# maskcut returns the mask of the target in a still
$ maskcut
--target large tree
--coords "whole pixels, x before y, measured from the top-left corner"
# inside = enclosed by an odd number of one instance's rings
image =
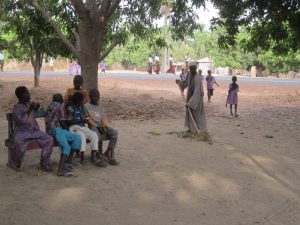
[[[192,5],[186,0],[88,0],[55,0],[49,1],[29,0],[23,1],[33,5],[37,11],[41,13],[46,21],[49,22],[59,36],[70,49],[81,65],[85,85],[89,88],[98,88],[97,71],[98,63],[106,57],[117,44],[125,43],[129,33],[133,34],[136,38],[140,37],[150,40],[158,30],[155,21],[161,17],[160,12],[160,8],[167,3],[171,5],[172,9],[170,16],[170,30],[172,30],[173,38],[176,39],[183,38],[185,34],[192,34],[192,31],[198,27],[196,20],[197,16],[193,9],[194,5],[199,7],[205,0],[194,1]],[[74,40],[66,37],[67,30],[72,29]]]

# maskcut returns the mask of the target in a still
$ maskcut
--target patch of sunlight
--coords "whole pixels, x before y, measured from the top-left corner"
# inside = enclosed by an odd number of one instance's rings
[[[272,158],[271,160],[271,158],[259,155],[251,155],[253,158],[254,159],[258,162],[264,165],[271,165],[273,164],[274,166],[275,162]]]
[[[211,188],[211,184],[208,179],[207,179],[202,175],[201,175],[198,173],[195,172],[190,175],[186,177],[187,181],[196,189],[200,191],[204,191],[209,189]]]
[[[171,175],[164,171],[160,171],[158,172],[154,172],[153,175],[154,179],[158,180],[157,181],[157,185],[158,184],[162,185],[165,189],[166,190],[168,190],[176,188],[177,186],[174,179],[172,179],[172,175]]]
[[[226,144],[223,146],[228,150],[235,150],[235,148],[233,146]]]
[[[175,195],[177,199],[181,204],[185,204],[186,205],[191,204],[193,203],[193,199],[191,195],[187,192],[183,190],[178,190],[180,191],[177,191]]]
[[[76,204],[77,204],[82,201],[82,197],[85,195],[85,192],[83,188],[68,187],[69,188],[63,188],[59,190],[55,190],[55,193],[50,194],[49,197],[49,204],[50,208],[55,209],[63,208],[69,205]]]
[[[151,192],[147,191],[142,191],[144,192],[137,193],[138,197],[141,200],[139,201],[150,203],[156,203],[159,199],[157,195]]]
[[[194,172],[189,175],[184,177],[192,187],[198,192],[204,192],[211,193],[209,192],[217,193],[221,195],[227,195],[229,194],[233,196],[238,195],[240,191],[240,187],[232,180],[218,175],[213,173],[205,172],[197,173],[199,172]]]

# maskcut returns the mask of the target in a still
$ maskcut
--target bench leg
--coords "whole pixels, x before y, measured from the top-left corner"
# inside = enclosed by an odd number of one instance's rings
[[[103,152],[103,141],[99,141],[98,145],[99,149],[99,152],[102,156]]]

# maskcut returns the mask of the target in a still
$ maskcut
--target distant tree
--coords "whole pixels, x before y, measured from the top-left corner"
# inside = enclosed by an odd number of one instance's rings
[[[34,12],[30,6],[25,4],[21,1],[13,1],[3,0],[2,3],[3,8],[1,10],[6,13],[1,13],[1,18],[4,22],[3,28],[7,34],[11,34],[8,42],[7,49],[14,58],[20,59],[29,58],[34,70],[34,87],[39,87],[39,78],[44,56],[69,55],[70,51],[55,33],[53,28],[47,23],[44,20],[39,13]]]

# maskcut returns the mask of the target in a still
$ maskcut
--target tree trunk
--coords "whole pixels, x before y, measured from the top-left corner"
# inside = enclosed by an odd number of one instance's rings
[[[99,24],[95,24],[88,20],[80,20],[79,23],[80,50],[79,62],[81,66],[81,74],[83,78],[84,82],[84,87],[89,90],[92,89],[98,89],[98,66],[103,38],[104,34],[103,31],[104,29],[99,27]]]
[[[262,66],[256,66],[256,71],[257,75],[255,76],[259,77],[263,77],[263,72],[262,74],[263,68]]]
[[[40,77],[40,73],[42,65],[43,55],[41,51],[37,50],[35,52],[35,56],[31,55],[31,62],[34,69],[34,86],[35,88],[40,86],[40,81],[39,83]]]

